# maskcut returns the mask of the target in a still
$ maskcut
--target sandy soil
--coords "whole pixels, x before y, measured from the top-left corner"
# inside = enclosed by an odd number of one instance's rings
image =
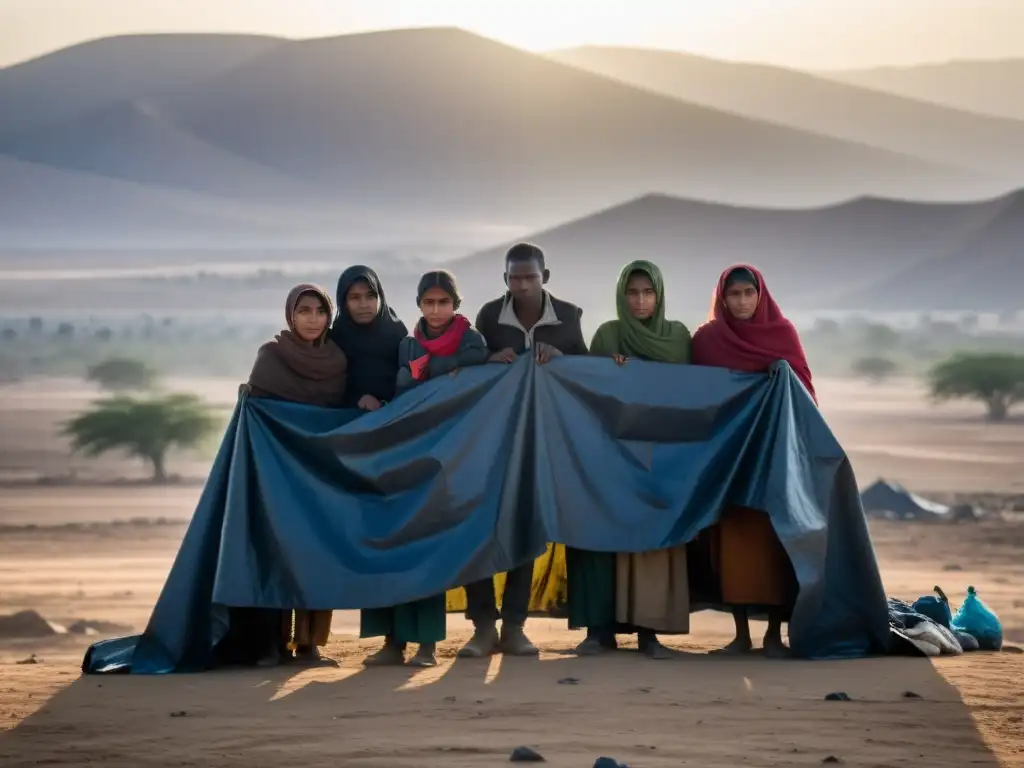
[[[248,670],[156,678],[81,678],[78,667],[88,638],[66,636],[43,640],[0,640],[0,766],[104,764],[114,766],[173,765],[274,766],[285,764],[440,768],[505,764],[514,747],[532,745],[554,766],[589,766],[603,754],[632,766],[818,766],[832,756],[851,766],[1024,766],[1024,654],[977,654],[954,659],[878,659],[849,662],[774,662],[756,656],[740,660],[707,657],[703,652],[728,640],[731,622],[721,615],[699,614],[690,637],[667,640],[681,653],[676,661],[650,662],[629,651],[594,659],[577,659],[565,654],[581,637],[556,620],[531,620],[527,629],[544,650],[540,659],[455,660],[454,653],[470,632],[462,618],[452,616],[437,670],[364,670],[359,662],[374,644],[356,639],[357,616],[338,611],[327,655],[336,663],[311,669]],[[103,619],[142,629],[185,528],[200,488],[64,487],[0,486],[0,615],[31,607],[59,625],[78,619]],[[822,394],[826,416],[850,453],[862,484],[881,474],[921,490],[1023,492],[1024,424],[988,427],[971,405],[932,411],[910,384],[879,387],[825,381]],[[889,593],[913,599],[939,583],[957,602],[971,583],[1002,617],[1008,643],[1024,644],[1024,523],[994,520],[978,524],[948,525],[873,523],[872,530]],[[853,697],[849,704],[823,701],[834,690]],[[61,451],[39,440],[53,462]],[[11,412],[0,407],[0,435]],[[17,665],[34,652],[41,663]]]

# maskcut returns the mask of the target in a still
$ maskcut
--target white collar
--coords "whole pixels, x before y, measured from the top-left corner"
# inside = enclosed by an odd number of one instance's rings
[[[524,328],[514,310],[512,297],[510,293],[506,293],[498,320],[499,324],[505,325],[517,328],[529,337],[532,333],[532,329],[528,331]],[[541,317],[533,327],[558,325],[562,323],[554,309],[550,294],[545,290],[543,294],[544,307]]]

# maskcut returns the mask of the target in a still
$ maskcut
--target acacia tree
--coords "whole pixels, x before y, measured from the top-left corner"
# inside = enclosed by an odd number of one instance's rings
[[[174,394],[145,399],[122,395],[95,402],[89,410],[75,417],[65,424],[63,433],[71,437],[73,450],[89,456],[97,456],[110,451],[121,450],[131,456],[147,460],[152,466],[154,482],[166,482],[168,478],[166,470],[166,455],[172,447],[195,448],[218,427],[218,420],[210,408],[197,396],[185,394]]]
[[[958,353],[934,367],[929,374],[932,396],[938,400],[965,399],[978,399],[986,405],[989,420],[996,422],[1006,420],[1011,405],[1024,400],[1024,356],[1005,353]]]
[[[86,379],[95,382],[103,389],[116,392],[131,390],[142,390],[149,389],[153,384],[156,378],[156,372],[143,362],[132,358],[113,357],[90,367],[87,372]]]

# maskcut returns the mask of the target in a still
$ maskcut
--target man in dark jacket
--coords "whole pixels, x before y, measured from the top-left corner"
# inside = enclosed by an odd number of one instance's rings
[[[585,355],[588,351],[581,327],[582,309],[552,296],[543,288],[549,278],[543,251],[535,245],[520,242],[506,253],[504,279],[508,290],[504,296],[487,303],[480,309],[475,325],[486,341],[491,354],[490,362],[509,364],[524,354],[533,354],[537,362],[543,364],[560,355]],[[498,650],[511,655],[536,655],[538,651],[525,634],[524,627],[528,612],[532,586],[533,562],[528,562],[508,572],[505,585],[501,613],[497,612],[493,581],[488,579],[467,585],[467,614],[476,627],[473,637],[459,652],[460,657],[485,657]],[[500,638],[495,624],[500,616],[502,623]]]

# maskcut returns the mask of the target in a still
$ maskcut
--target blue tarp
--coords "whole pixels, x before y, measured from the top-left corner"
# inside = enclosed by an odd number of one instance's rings
[[[327,609],[367,608],[404,603],[503,571],[539,556],[549,541],[597,551],[648,551],[688,541],[716,521],[727,502],[766,511],[791,559],[800,588],[789,627],[790,645],[798,657],[847,658],[885,651],[889,643],[887,604],[851,465],[803,386],[784,362],[771,374],[740,374],[719,369],[631,361],[624,367],[600,358],[566,357],[541,366],[526,358],[510,366],[486,365],[424,384],[376,412],[364,414],[241,397],[186,536],[143,636],[100,642],[89,649],[82,667],[88,672],[160,673],[206,669],[213,664],[215,644],[227,633],[227,606]]]

